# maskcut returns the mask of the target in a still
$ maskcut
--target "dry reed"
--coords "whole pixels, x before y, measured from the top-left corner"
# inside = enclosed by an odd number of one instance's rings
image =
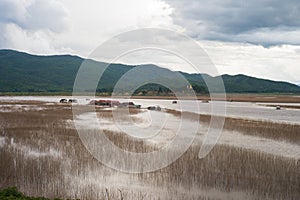
[[[15,185],[24,193],[31,196],[44,196],[49,198],[96,199],[120,199],[224,199],[232,198],[239,199],[300,199],[300,160],[289,159],[234,147],[222,145],[217,145],[209,155],[203,159],[198,160],[199,145],[194,145],[180,158],[169,166],[156,172],[139,174],[124,174],[106,167],[93,158],[84,147],[74,129],[67,126],[66,121],[72,120],[72,112],[69,105],[54,105],[41,105],[44,109],[39,111],[33,110],[21,112],[10,112],[6,113],[0,112],[0,123],[1,129],[0,136],[6,142],[0,144],[0,188]],[[225,129],[242,131],[247,134],[253,134],[261,136],[299,142],[299,127],[294,127],[279,125],[273,123],[250,121],[238,119],[226,119]],[[109,138],[122,148],[133,151],[140,152],[153,151],[152,147],[116,132],[105,132]],[[110,112],[98,109],[99,115],[103,117],[112,117]],[[210,116],[200,116],[200,122],[209,122]],[[199,116],[190,114],[191,120]],[[176,116],[181,114],[172,111]],[[194,143],[199,144],[199,140]]]

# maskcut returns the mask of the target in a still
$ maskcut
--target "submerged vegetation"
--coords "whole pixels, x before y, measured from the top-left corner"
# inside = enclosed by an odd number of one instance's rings
[[[198,137],[187,152],[175,162],[167,167],[151,173],[127,174],[108,168],[97,161],[85,148],[72,124],[72,113],[70,105],[50,104],[38,102],[4,102],[6,107],[0,114],[0,188],[5,188],[14,185],[27,196],[41,196],[51,199],[57,198],[66,199],[121,199],[127,200],[136,199],[152,200],[157,199],[211,199],[279,199],[300,199],[300,160],[267,154],[262,152],[221,144],[217,145],[209,155],[203,159],[198,159],[198,154],[201,142]],[[249,135],[268,137],[275,141],[285,139],[292,142],[298,141],[300,131],[299,126],[275,124],[268,125],[264,122],[252,121],[239,121],[239,119],[229,119],[225,124],[228,130],[234,127],[239,131]],[[113,131],[104,131],[108,138],[120,147],[129,151],[146,152],[156,150],[152,147]],[[97,109],[99,116],[109,119],[111,115],[109,110]],[[8,104],[15,105],[24,105],[23,109],[12,110]],[[11,191],[17,195],[23,195],[13,188],[3,191]],[[209,121],[209,116],[204,117],[201,121]],[[136,114],[140,111],[131,111],[131,116]],[[290,133],[292,129],[295,133]]]
[[[235,131],[243,134],[250,135],[278,140],[284,140],[293,143],[300,144],[300,124],[279,123],[268,121],[263,121],[246,119],[238,118],[226,117],[224,123],[224,130]],[[182,112],[174,110],[167,109],[167,113],[173,114],[175,116],[180,116],[184,114],[186,118],[199,121],[199,122],[208,124],[211,119],[211,115],[205,115],[188,112]]]

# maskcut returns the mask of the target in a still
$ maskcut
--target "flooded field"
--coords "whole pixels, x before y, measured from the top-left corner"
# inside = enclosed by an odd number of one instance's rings
[[[273,121],[283,123],[287,123],[300,124],[300,109],[296,108],[300,106],[300,98],[298,103],[268,103],[238,102],[226,102],[218,101],[207,103],[203,103],[202,101],[186,100],[180,101],[176,104],[172,104],[172,100],[146,99],[132,99],[136,104],[140,104],[145,107],[155,105],[160,105],[161,107],[178,110],[185,111],[194,112],[200,114],[212,114],[212,107],[214,107],[214,114],[216,115],[239,118],[248,119],[262,120],[267,121]],[[58,102],[60,98],[64,98],[66,97],[50,96],[43,97],[41,96],[16,96],[14,97],[0,97],[0,101],[23,100],[31,100],[49,102]],[[79,104],[86,104],[90,101],[86,98],[79,98]],[[283,106],[281,110],[277,110],[273,107],[277,105]],[[226,109],[224,113],[223,109],[224,105]],[[121,100],[126,100],[128,99],[118,99]],[[106,99],[105,97],[100,99]]]
[[[216,146],[205,158],[199,159],[198,154],[209,125],[210,103],[197,102],[200,109],[195,108],[195,102],[184,101],[174,105],[171,100],[133,100],[136,104],[140,104],[144,107],[158,105],[162,107],[162,111],[153,111],[145,109],[133,110],[126,114],[122,109],[97,107],[95,113],[83,112],[73,119],[72,104],[58,104],[60,97],[0,97],[0,104],[0,188],[11,186],[16,186],[24,193],[31,196],[43,196],[48,198],[99,199],[211,199],[300,199],[300,110],[287,108],[276,110],[272,107],[250,103],[243,103],[231,102],[226,103],[227,113],[223,131]],[[169,143],[176,135],[179,128],[185,134],[182,143],[188,138],[194,136],[190,133],[197,127],[196,135],[191,146],[178,160],[166,167],[153,172],[145,173],[125,173],[109,168],[94,158],[85,147],[76,130],[75,126],[92,134],[104,134],[117,146],[127,151],[142,153],[156,151]],[[84,108],[88,101],[84,99],[79,100],[78,106]],[[186,111],[192,112],[186,120],[180,117]],[[121,113],[121,120],[115,121],[114,112]],[[118,158],[106,156],[114,162],[118,162]],[[171,151],[179,151],[181,147],[180,142],[178,148]],[[90,123],[96,119],[99,124]],[[186,103],[191,106],[181,106]]]

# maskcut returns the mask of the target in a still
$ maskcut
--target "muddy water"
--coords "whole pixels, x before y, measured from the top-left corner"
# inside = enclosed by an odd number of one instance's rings
[[[137,103],[145,106],[150,105],[159,105],[166,108],[174,109],[184,111],[194,112],[200,114],[209,114],[221,116],[234,117],[248,119],[272,121],[283,123],[300,124],[300,109],[287,109],[283,108],[279,110],[274,109],[276,108],[263,106],[255,103],[243,102],[224,102],[218,101],[207,103],[203,103],[200,101],[192,101],[186,100],[182,101],[178,101],[178,104],[172,104],[170,100],[133,100]],[[225,107],[226,111],[224,114],[223,107]],[[300,104],[290,104],[293,105],[300,105]],[[211,110],[214,108],[214,111]]]
[[[6,137],[0,136],[0,146],[3,151],[7,149],[13,155],[23,155],[14,161],[23,169],[24,163],[37,162],[34,166],[38,166],[40,171],[36,172],[44,173],[46,178],[41,181],[35,175],[33,180],[37,182],[37,185],[27,185],[27,178],[23,187],[23,192],[43,185],[36,193],[28,193],[35,196],[47,196],[56,194],[54,188],[59,188],[58,191],[66,191],[66,194],[59,193],[64,197],[68,197],[84,199],[109,199],[105,192],[108,187],[112,199],[121,199],[120,190],[124,196],[124,199],[263,199],[254,197],[238,187],[231,191],[221,190],[217,187],[205,189],[196,184],[189,187],[179,180],[174,184],[170,186],[167,177],[163,185],[158,184],[161,176],[155,176],[154,181],[146,176],[142,178],[137,175],[124,173],[96,164],[91,161],[86,162],[86,157],[79,154],[77,146],[69,142],[70,138],[68,136],[66,141],[57,138],[57,146],[48,146],[49,141],[43,145],[38,145],[41,149],[32,147],[26,143]],[[79,124],[79,128],[86,129],[97,129],[117,131],[125,133],[135,137],[143,138],[149,144],[164,146],[176,137],[178,128],[183,124],[187,126],[182,130],[186,132],[186,137],[193,137],[188,133],[194,128],[195,122],[186,120],[183,121],[179,118],[164,112],[151,111],[145,110],[137,114],[132,115],[129,120],[121,121],[115,121],[108,118],[98,118],[95,113],[85,113],[79,116],[75,119]],[[285,157],[293,160],[300,159],[300,147],[294,144],[252,136],[247,136],[236,132],[224,131],[219,139],[218,143],[252,150],[266,154]],[[171,104],[171,101],[140,100],[136,100],[135,103],[140,103],[145,107],[149,105],[158,105],[180,110],[180,104]],[[51,169],[55,163],[60,164],[56,181],[49,181],[47,172],[52,171],[45,171],[45,167]],[[199,144],[203,140],[208,127],[201,124],[196,128]],[[75,163],[77,156],[82,156],[84,163]],[[100,121],[100,126],[90,122],[94,118]],[[38,143],[37,138],[33,135],[31,139],[34,143]],[[40,140],[50,141],[54,138],[46,137]],[[286,171],[289,181],[294,178]],[[73,126],[73,121],[68,121],[71,129]],[[197,112],[192,106],[189,111]],[[289,183],[284,181],[284,184],[293,185],[292,181]],[[21,177],[29,175],[25,173],[21,173]],[[234,103],[235,108],[240,104]],[[203,104],[203,106],[210,106],[210,104]],[[53,103],[57,97],[52,98]],[[30,166],[29,170],[35,172]],[[280,199],[293,199],[283,197]],[[85,152],[83,148],[79,152]],[[189,182],[193,182],[193,176]],[[241,109],[246,105],[242,104]],[[24,156],[24,160],[19,159]]]
[[[186,128],[180,131],[186,132],[186,137],[192,137],[191,131],[196,131],[198,139],[203,140],[209,127],[202,125],[197,126],[194,121],[185,120],[163,112],[151,111],[146,110],[131,117],[142,119],[138,121],[136,120],[125,121],[119,122],[113,119],[111,120],[99,118],[93,113],[85,113],[79,116],[75,121],[79,126],[77,127],[84,129],[95,129],[115,131],[124,133],[134,137],[143,138],[150,144],[158,144],[161,146],[166,145],[175,138],[180,126]],[[281,156],[289,158],[300,159],[300,145],[290,143],[256,136],[251,136],[232,131],[226,131],[224,129],[218,141],[218,144],[224,144],[256,151],[277,156]],[[100,121],[100,126],[89,123],[96,118]],[[149,136],[149,133],[154,133],[156,134]],[[136,131],[141,129],[141,126],[144,131]]]
[[[147,138],[144,140],[149,144],[164,146],[171,142],[174,137],[176,137],[178,126],[179,128],[182,123],[187,125],[187,127],[193,127],[193,123],[198,123],[198,122],[186,120],[182,121],[182,119],[173,115],[163,112],[146,110],[132,116],[132,120],[117,122],[114,119],[100,118],[94,113],[82,113],[75,121],[80,125],[76,128],[87,129],[92,129],[109,130],[119,132],[140,138],[145,137],[142,132],[137,132],[142,135],[132,135],[137,129],[142,127],[145,131]],[[201,188],[191,188],[188,190],[177,185],[172,186],[172,193],[165,192],[171,189],[167,185],[163,186],[159,186],[136,179],[132,175],[116,172],[104,181],[118,188],[127,188],[129,184],[131,190],[137,191],[141,191],[150,196],[157,197],[164,199],[199,199],[199,195],[211,199],[256,199],[256,197],[241,191],[231,191],[226,192],[216,189],[210,189],[206,190]],[[224,131],[218,140],[218,144],[223,144],[244,149],[250,150],[264,154],[278,156],[294,160],[295,162],[300,159],[300,145],[298,145],[281,141],[252,136],[244,135],[237,132],[229,131]],[[200,125],[197,129],[196,141],[201,143],[203,140],[207,131],[208,127],[204,125]],[[90,176],[78,177],[80,181],[87,179],[83,184],[94,182],[97,186],[97,177],[96,179],[93,173]],[[100,126],[96,126],[89,122],[94,118],[100,121]],[[156,134],[148,136],[147,131],[148,130],[156,130]],[[186,128],[186,137],[192,137],[188,134],[191,130]],[[121,180],[126,180],[126,182],[118,181],[122,176]],[[100,176],[103,172],[99,171]],[[141,119],[136,121],[135,118]]]
[[[283,108],[279,110],[274,109],[276,108],[263,106],[262,103],[236,102],[218,102],[218,101],[207,103],[203,103],[200,101],[192,101],[188,100],[178,101],[178,104],[172,104],[172,100],[165,100],[143,99],[131,99],[135,104],[139,104],[143,107],[160,105],[161,107],[185,111],[193,112],[201,114],[209,114],[241,118],[250,119],[272,121],[283,123],[287,123],[300,124],[300,109],[289,109]],[[9,100],[32,100],[52,102],[58,102],[62,98],[67,98],[60,96],[46,96],[42,97],[38,96],[19,96],[13,97],[0,97],[0,101]],[[86,104],[90,101],[90,97],[86,97],[82,98],[78,98],[79,104]],[[293,105],[300,106],[300,103],[296,104],[294,103],[292,104],[284,104],[287,105]],[[117,99],[121,101],[127,101],[129,100],[123,99]],[[222,112],[225,105],[226,113]],[[280,103],[272,103],[275,105],[280,105]],[[212,108],[215,110],[212,113]]]

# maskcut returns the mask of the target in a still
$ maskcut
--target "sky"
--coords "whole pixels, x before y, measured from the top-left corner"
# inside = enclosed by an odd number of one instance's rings
[[[225,0],[136,0],[89,0],[85,1],[73,0],[0,0],[0,49],[13,49],[30,53],[46,55],[53,54],[69,54],[87,57],[100,45],[114,36],[125,32],[142,28],[161,28],[171,30],[190,37],[202,47],[217,68],[220,74],[244,74],[257,77],[290,82],[300,84],[300,40],[300,4],[298,0],[255,0],[247,1]],[[179,59],[163,53],[145,51],[138,54],[133,54],[119,59],[118,62],[132,64],[153,63],[176,70],[191,72],[195,72]],[[100,55],[97,59],[105,61]],[[190,49],[191,53],[197,49]]]

